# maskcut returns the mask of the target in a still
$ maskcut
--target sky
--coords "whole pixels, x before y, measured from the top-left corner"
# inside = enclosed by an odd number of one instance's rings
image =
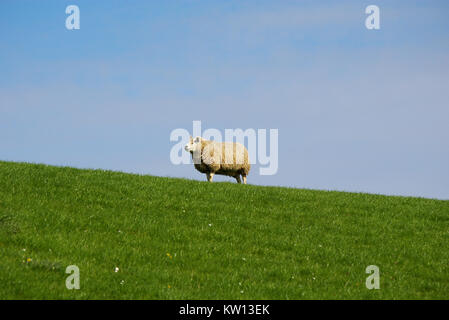
[[[449,199],[449,1],[260,1],[110,1],[49,1],[1,0],[0,8],[0,160],[28,162],[83,168],[97,168],[143,174],[206,180],[191,164],[175,165],[170,162],[170,150],[177,143],[169,140],[173,129],[183,128],[191,132],[194,120],[201,120],[203,129],[279,129],[278,172],[274,175],[259,175],[258,164],[254,165],[247,181],[252,184]],[[374,4],[380,8],[380,30],[369,30],[365,27],[366,7]],[[77,5],[80,10],[80,30],[66,30],[67,5]],[[216,176],[215,181],[234,181],[230,178]]]

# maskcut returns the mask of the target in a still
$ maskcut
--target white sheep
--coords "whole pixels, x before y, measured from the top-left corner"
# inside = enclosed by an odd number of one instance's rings
[[[241,182],[240,175],[243,179],[243,183],[246,184],[247,180],[247,176],[251,167],[247,150],[241,143],[227,142],[219,142],[207,140],[196,136],[194,140],[191,136],[189,143],[185,146],[185,150],[191,153],[195,167],[198,171],[207,175],[207,180],[211,183],[215,174],[230,176],[235,178],[239,184]]]

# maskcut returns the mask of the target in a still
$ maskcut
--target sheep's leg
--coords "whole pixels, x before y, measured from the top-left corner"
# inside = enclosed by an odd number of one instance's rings
[[[247,184],[247,176],[246,175],[242,175],[244,185],[245,184]]]
[[[210,172],[212,173],[206,173],[208,182],[212,182],[214,174],[215,173]]]
[[[237,181],[237,183],[241,184],[239,183],[241,183],[240,175],[236,175],[235,177]]]

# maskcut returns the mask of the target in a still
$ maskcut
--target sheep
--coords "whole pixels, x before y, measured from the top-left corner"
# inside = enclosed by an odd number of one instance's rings
[[[197,136],[194,140],[191,136],[189,143],[185,146],[185,150],[191,153],[194,162],[194,166],[200,173],[205,173],[209,182],[211,183],[215,174],[233,177],[237,180],[237,183],[241,183],[240,175],[243,179],[243,183],[246,184],[248,175],[251,167],[247,150],[241,143],[227,142],[219,142],[207,140]]]

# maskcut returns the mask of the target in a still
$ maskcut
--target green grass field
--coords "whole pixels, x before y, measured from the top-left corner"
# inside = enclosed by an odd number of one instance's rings
[[[402,299],[449,299],[449,201],[418,198],[242,185],[234,183],[211,183],[179,179],[136,175],[100,170],[83,170],[22,163],[0,162],[0,299]],[[367,265],[377,265],[380,269],[380,290],[368,290],[365,285]],[[68,265],[77,265],[80,271],[80,290],[68,290],[65,285]]]

